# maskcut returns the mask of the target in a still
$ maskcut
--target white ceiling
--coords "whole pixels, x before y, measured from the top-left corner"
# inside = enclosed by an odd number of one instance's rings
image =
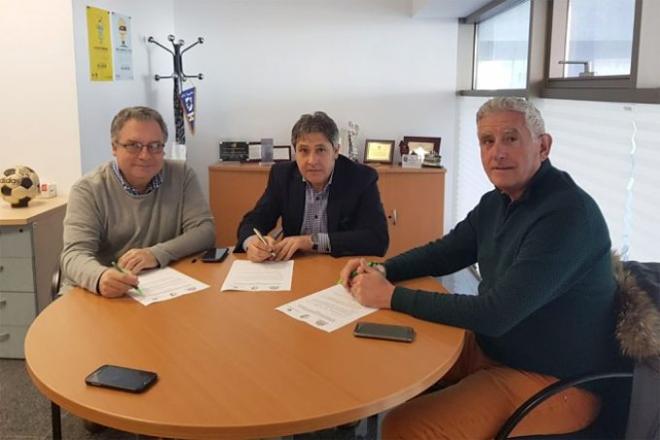
[[[492,0],[412,0],[412,15],[417,18],[456,18],[465,17],[490,2]]]

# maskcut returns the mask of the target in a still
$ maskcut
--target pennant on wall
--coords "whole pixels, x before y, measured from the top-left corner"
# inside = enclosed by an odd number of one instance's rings
[[[195,87],[192,87],[181,92],[180,96],[181,102],[191,133],[194,134],[195,112]]]

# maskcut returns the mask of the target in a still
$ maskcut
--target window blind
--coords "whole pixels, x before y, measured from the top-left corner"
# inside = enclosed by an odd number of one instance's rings
[[[484,193],[494,188],[486,176],[481,164],[479,145],[476,132],[476,113],[479,108],[489,98],[477,97],[458,97],[458,111],[457,150],[455,163],[457,167],[456,172],[455,193],[453,199],[454,224],[465,218],[469,211],[475,207]]]

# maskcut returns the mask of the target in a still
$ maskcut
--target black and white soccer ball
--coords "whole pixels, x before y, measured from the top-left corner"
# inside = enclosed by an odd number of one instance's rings
[[[39,194],[40,188],[38,175],[30,167],[18,165],[7,169],[0,176],[0,191],[3,199],[12,205],[12,207],[25,207],[31,199],[35,198]]]

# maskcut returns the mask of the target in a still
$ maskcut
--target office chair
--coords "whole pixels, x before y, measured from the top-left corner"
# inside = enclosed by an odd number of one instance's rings
[[[523,403],[505,423],[495,437],[496,440],[506,439],[520,421],[537,406],[550,397],[570,387],[595,381],[614,380],[618,382],[632,379],[632,388],[630,392],[611,396],[604,396],[603,409],[597,419],[588,427],[580,431],[567,434],[512,437],[518,439],[590,439],[621,438],[625,429],[625,439],[649,439],[660,440],[660,263],[621,262],[614,255],[613,262],[614,270],[619,288],[619,313],[616,334],[623,355],[635,361],[633,372],[602,372],[558,381],[542,390]],[[627,415],[624,407],[628,406]]]
[[[59,297],[59,292],[61,285],[61,269],[58,261],[51,277],[51,302]]]

